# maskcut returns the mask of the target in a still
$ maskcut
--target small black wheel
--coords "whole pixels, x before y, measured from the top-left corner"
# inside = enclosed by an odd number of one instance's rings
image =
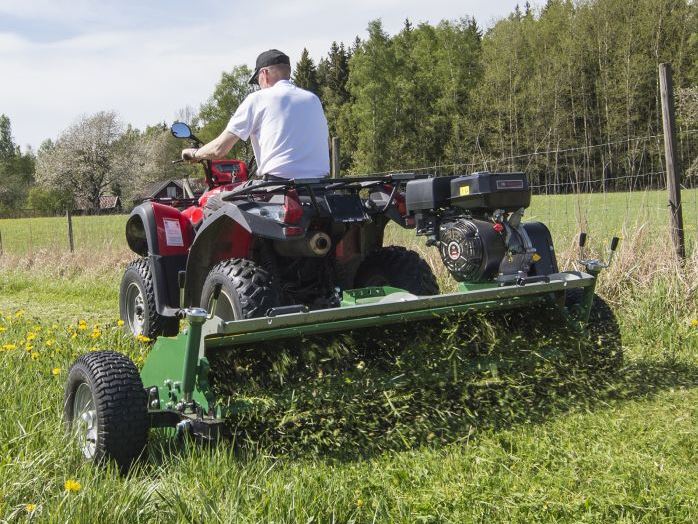
[[[147,398],[138,370],[132,361],[124,355],[110,351],[99,351],[85,354],[78,358],[69,371],[64,397],[64,418],[68,431],[76,438],[81,451],[86,459],[99,463],[114,460],[122,472],[126,472],[133,462],[142,452],[146,444],[148,431]]]
[[[221,291],[217,304],[215,314],[226,321],[259,317],[264,316],[269,309],[280,305],[279,293],[270,273],[249,259],[230,259],[221,262],[214,266],[209,273],[203,285],[200,304],[203,308],[210,310],[214,289],[217,284],[222,284]]]
[[[623,358],[621,332],[616,315],[608,303],[595,293],[586,329],[593,349],[603,360],[601,366],[610,370],[622,367]],[[565,306],[574,317],[582,303],[584,293],[582,289],[572,289],[565,292]]]
[[[120,318],[124,321],[125,328],[135,336],[142,335],[152,339],[160,335],[173,336],[177,334],[179,329],[179,322],[177,318],[163,316],[157,313],[153,280],[148,259],[140,258],[130,263],[127,267],[122,278],[119,297]]]
[[[402,289],[416,295],[435,295],[439,293],[438,283],[428,263],[417,253],[400,246],[387,246],[379,249],[368,255],[358,268],[354,281],[354,288],[385,286],[390,286]]]

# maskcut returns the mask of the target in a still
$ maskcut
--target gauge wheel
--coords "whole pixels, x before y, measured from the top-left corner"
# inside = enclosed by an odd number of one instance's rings
[[[64,397],[64,420],[67,428],[85,459],[104,464],[112,459],[124,473],[142,452],[146,444],[148,428],[147,409],[147,397],[137,368],[127,356],[111,351],[99,351],[85,354],[77,359],[69,371]]]

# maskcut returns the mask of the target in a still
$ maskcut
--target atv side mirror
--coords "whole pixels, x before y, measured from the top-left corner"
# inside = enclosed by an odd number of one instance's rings
[[[186,123],[180,122],[175,122],[171,127],[171,132],[174,137],[179,138],[190,138],[193,136],[192,132],[190,128]]]

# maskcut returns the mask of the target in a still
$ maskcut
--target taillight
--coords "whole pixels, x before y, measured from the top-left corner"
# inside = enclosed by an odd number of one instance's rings
[[[280,218],[281,221],[288,224],[295,224],[299,223],[303,215],[303,210],[298,197],[297,191],[294,189],[289,189],[284,196],[284,202]]]

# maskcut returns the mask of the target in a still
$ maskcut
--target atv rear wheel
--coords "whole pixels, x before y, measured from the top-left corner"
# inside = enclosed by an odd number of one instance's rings
[[[438,283],[428,263],[417,253],[400,246],[387,246],[379,249],[370,254],[360,265],[354,280],[354,288],[386,286],[390,286],[403,289],[415,295],[435,295],[439,293]]]
[[[165,317],[159,314],[156,308],[154,287],[148,259],[142,258],[129,263],[122,278],[119,297],[120,317],[124,322],[125,328],[135,336],[142,335],[152,339],[160,335],[173,336],[177,334],[179,329],[179,321],[175,318]]]
[[[271,274],[249,259],[230,259],[221,262],[212,268],[207,277],[203,286],[200,303],[203,308],[210,310],[215,286],[221,284],[221,291],[217,304],[215,314],[226,321],[259,317],[264,316],[269,309],[280,305],[279,294],[272,280]]]
[[[85,458],[97,462],[114,460],[124,473],[145,448],[148,430],[147,409],[147,397],[138,370],[131,360],[122,354],[110,351],[90,352],[78,358],[70,369],[64,396],[64,420],[70,433],[74,435]]]
[[[595,293],[586,329],[594,351],[603,360],[599,363],[602,368],[609,370],[617,369],[622,365],[623,359],[621,333],[617,318],[612,308],[603,298]],[[584,293],[583,289],[572,289],[565,292],[565,305],[569,312],[574,316],[582,305]]]

